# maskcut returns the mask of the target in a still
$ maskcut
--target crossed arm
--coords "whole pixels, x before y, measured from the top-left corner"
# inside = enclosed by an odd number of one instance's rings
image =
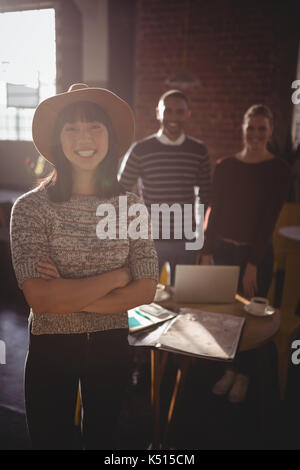
[[[27,301],[35,313],[44,313],[44,312],[56,314],[83,311],[100,313],[119,313],[138,305],[151,303],[154,299],[156,288],[156,281],[151,279],[146,279],[132,280],[129,268],[122,268],[99,275],[80,279],[65,279],[61,277],[53,261],[49,258],[45,261],[40,261],[37,266],[40,277],[36,278],[28,279],[23,283],[22,288]]]

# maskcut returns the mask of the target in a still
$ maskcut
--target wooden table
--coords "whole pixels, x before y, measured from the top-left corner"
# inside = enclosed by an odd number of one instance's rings
[[[257,350],[268,343],[279,330],[280,322],[280,315],[278,310],[272,315],[268,317],[257,317],[247,313],[243,307],[248,301],[237,295],[235,303],[229,304],[180,304],[171,299],[160,303],[165,307],[170,309],[187,308],[194,308],[206,311],[229,314],[243,317],[246,319],[239,346],[239,351]],[[161,434],[160,409],[160,387],[168,354],[174,353],[163,351],[157,348],[151,348],[151,397],[153,409],[153,427],[153,449],[159,449],[162,441],[164,441],[167,430],[171,423],[173,414],[178,396],[188,372],[189,366],[193,360],[199,359],[181,354],[182,360],[177,372],[176,380],[170,404],[165,432],[163,438]],[[262,428],[264,424],[264,406],[265,402],[264,391],[264,367],[263,356],[257,361],[260,380],[260,418]]]

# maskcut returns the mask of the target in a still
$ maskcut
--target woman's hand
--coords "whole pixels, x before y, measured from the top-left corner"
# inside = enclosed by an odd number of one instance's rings
[[[244,295],[250,299],[251,298],[256,295],[257,289],[257,268],[254,264],[248,263],[245,270],[242,281],[243,287]]]
[[[135,280],[131,282],[124,288],[115,289],[105,296],[83,308],[82,310],[88,312],[93,312],[101,314],[113,314],[123,312],[139,305],[152,303],[155,296],[157,281],[152,279],[144,278],[143,279]]]
[[[131,277],[129,267],[121,268],[95,275],[82,278],[70,279],[62,277],[52,259],[48,257],[44,257],[37,265],[37,271],[39,277],[27,279],[22,283],[22,289],[28,303],[36,314],[46,312],[56,314],[62,314],[82,311],[88,305],[90,305],[111,293],[131,285]]]
[[[131,273],[130,269],[128,267],[124,267],[116,270],[115,272],[118,285],[116,287],[120,288],[124,287],[129,284],[132,280]]]
[[[54,262],[49,256],[44,259],[39,261],[37,267],[38,272],[41,278],[45,280],[49,280],[56,279],[61,277],[59,272]],[[116,284],[115,288],[120,288],[125,287],[128,283],[132,281],[131,273],[129,267],[124,267],[118,269],[114,271],[116,278]]]
[[[211,265],[212,263],[211,255],[207,255],[206,254],[202,255],[200,264],[203,265]]]
[[[37,265],[37,270],[41,278],[45,280],[49,280],[56,279],[61,277],[59,272],[55,264],[51,258],[47,257],[42,260],[39,261]]]

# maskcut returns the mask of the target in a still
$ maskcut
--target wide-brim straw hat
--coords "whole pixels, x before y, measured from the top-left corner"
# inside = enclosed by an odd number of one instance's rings
[[[40,103],[36,109],[33,119],[32,127],[33,141],[38,151],[45,159],[54,165],[53,146],[53,138],[56,121],[59,114],[65,107],[73,103],[78,102],[85,101],[94,103],[100,106],[107,114],[111,122],[117,142],[117,147],[119,151],[119,158],[125,154],[131,145],[134,137],[134,115],[129,105],[117,95],[106,89],[89,87],[85,84],[78,83],[71,85],[67,92],[61,93],[47,99]]]

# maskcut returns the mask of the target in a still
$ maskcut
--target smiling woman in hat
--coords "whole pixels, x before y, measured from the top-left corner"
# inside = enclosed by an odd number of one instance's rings
[[[116,209],[117,219],[124,220],[124,214],[119,213],[118,196],[127,196],[128,205],[140,202],[133,194],[124,192],[117,180],[118,161],[131,145],[134,132],[134,119],[130,107],[111,91],[98,88],[90,88],[83,84],[75,84],[66,92],[47,99],[37,107],[33,121],[33,141],[38,150],[55,167],[50,176],[36,188],[20,197],[13,207],[11,223],[11,246],[13,263],[18,283],[30,307],[30,341],[25,370],[25,401],[28,427],[34,449],[65,449],[78,448],[74,434],[73,420],[79,382],[83,406],[83,447],[87,449],[115,449],[114,432],[128,378],[130,363],[130,348],[127,341],[128,329],[127,309],[153,301],[158,275],[157,256],[150,236],[143,238],[97,238],[96,227],[98,222],[97,209],[100,204],[109,204]]]

